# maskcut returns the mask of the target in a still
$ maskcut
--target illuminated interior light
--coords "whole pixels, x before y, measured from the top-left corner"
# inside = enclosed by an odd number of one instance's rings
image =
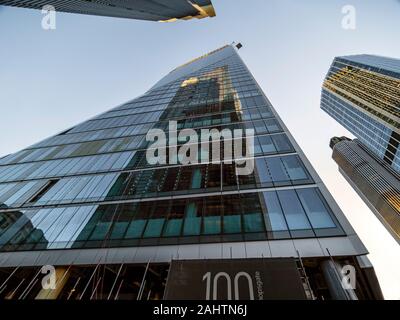
[[[162,20],[157,21],[159,22],[166,23],[170,22],[174,22],[178,20],[177,18],[170,18],[172,19]]]
[[[157,22],[174,22],[178,20],[190,20],[194,18],[201,19],[208,17],[215,17],[216,15],[215,11],[212,4],[203,6],[193,3],[190,1],[187,2],[194,7],[198,12],[198,14],[194,16],[190,16],[192,15],[176,18],[176,17],[164,20],[160,20]]]
[[[200,19],[207,17],[214,17],[216,14],[214,9],[212,5],[200,6],[197,4],[191,2],[191,1],[187,1],[199,12],[199,16],[195,16]]]
[[[181,85],[181,87],[186,87],[186,86],[195,84],[199,82],[199,79],[196,77],[192,77],[188,79],[183,81]]]

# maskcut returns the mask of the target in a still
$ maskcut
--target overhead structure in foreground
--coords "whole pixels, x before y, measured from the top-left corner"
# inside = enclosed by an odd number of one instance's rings
[[[19,7],[34,9],[43,9],[46,5],[50,5],[54,7],[56,11],[92,15],[134,19],[143,20],[165,22],[173,22],[179,20],[189,20],[193,18],[199,19],[215,16],[215,11],[210,0],[151,0],[93,0],[89,1],[83,0],[42,1],[26,0],[0,0],[0,5]]]

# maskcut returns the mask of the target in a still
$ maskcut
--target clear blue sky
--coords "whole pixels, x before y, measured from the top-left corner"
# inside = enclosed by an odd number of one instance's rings
[[[396,0],[268,0],[213,0],[217,13],[217,18],[173,23],[170,24],[59,13],[57,17],[57,30],[45,32],[41,27],[41,11],[0,7],[0,156],[14,152],[143,93],[173,68],[195,57],[233,41],[241,41],[244,46],[239,53],[323,179],[367,247],[381,283],[385,296],[392,299],[400,299],[400,248],[339,173],[331,155],[328,143],[332,136],[349,134],[319,109],[320,90],[323,79],[334,56],[351,54],[368,53],[400,58],[400,1]],[[348,4],[354,5],[357,11],[357,28],[353,31],[341,29],[342,7]]]

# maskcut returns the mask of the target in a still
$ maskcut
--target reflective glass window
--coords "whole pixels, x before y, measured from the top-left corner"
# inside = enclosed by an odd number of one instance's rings
[[[298,189],[297,192],[302,204],[313,227],[314,228],[332,228],[336,227],[336,226],[331,217],[329,213],[329,210],[327,206],[321,198],[321,194],[315,189],[308,188],[306,189]]]
[[[310,229],[311,227],[306,215],[296,194],[295,190],[281,190],[277,192],[278,196],[287,222],[290,230],[295,230]]]
[[[278,231],[283,231],[288,229],[278,198],[275,192],[265,192],[263,193],[266,205],[266,211],[265,218],[267,230]]]

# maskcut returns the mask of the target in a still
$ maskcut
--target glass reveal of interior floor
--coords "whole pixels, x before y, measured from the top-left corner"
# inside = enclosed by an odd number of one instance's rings
[[[225,46],[174,70],[143,95],[23,150],[0,159],[0,245],[2,251],[119,247],[233,242],[265,240],[356,236],[345,218],[240,58],[234,46]],[[146,150],[149,145],[145,138],[149,129],[156,128],[168,130],[168,123],[173,120],[177,122],[177,129],[191,128],[199,132],[203,128],[255,129],[255,169],[251,175],[236,175],[235,164],[217,163],[149,165],[146,159]]]

